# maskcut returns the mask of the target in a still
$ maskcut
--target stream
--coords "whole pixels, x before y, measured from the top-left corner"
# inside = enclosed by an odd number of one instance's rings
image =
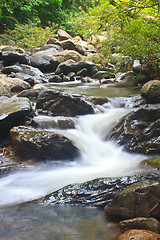
[[[67,185],[74,183],[80,183],[97,178],[106,177],[111,177],[130,176],[139,172],[139,162],[144,159],[144,155],[126,153],[113,141],[106,140],[112,129],[120,120],[124,116],[133,110],[131,107],[125,106],[123,96],[133,96],[136,90],[130,89],[108,89],[100,88],[94,85],[89,88],[87,84],[83,86],[79,85],[75,86],[63,85],[64,90],[68,92],[72,91],[87,96],[108,96],[113,98],[110,101],[102,106],[96,106],[95,110],[96,114],[80,116],[71,119],[75,122],[75,129],[61,130],[56,128],[56,130],[70,139],[79,150],[79,156],[73,161],[47,161],[26,170],[16,172],[0,179],[0,211],[1,215],[0,234],[0,239],[5,240],[9,239],[22,240],[38,239],[47,240],[83,240],[115,240],[119,234],[118,228],[105,220],[103,211],[95,208],[81,207],[62,205],[47,205],[29,201],[43,197]],[[46,129],[53,132],[52,123],[52,117],[37,116],[35,119],[39,124],[39,128]],[[63,87],[58,85],[57,87]]]

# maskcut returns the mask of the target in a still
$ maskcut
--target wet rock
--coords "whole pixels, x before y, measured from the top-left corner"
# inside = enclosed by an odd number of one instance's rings
[[[144,166],[148,166],[153,168],[160,169],[160,157],[155,158],[147,159],[141,162],[141,165]]]
[[[136,218],[132,219],[126,220],[120,222],[120,227],[121,229],[126,231],[132,229],[141,229],[148,230],[158,233],[160,232],[160,222],[157,220],[153,218]]]
[[[35,117],[32,122],[32,125],[43,129],[55,128],[56,129],[71,129],[75,128],[74,123],[71,119],[67,119],[60,117],[62,118],[52,117],[45,116],[41,116],[39,117]]]
[[[132,184],[142,180],[151,179],[158,180],[159,178],[158,174],[154,174],[152,175],[144,175],[127,177],[113,178],[102,178],[89,181],[84,183],[78,184],[72,184],[65,187],[51,194],[40,200],[41,201],[46,203],[47,204],[65,204],[86,205],[98,207],[103,207],[103,208],[112,200],[115,195],[116,194],[120,192],[128,186]]]
[[[151,231],[145,230],[139,230],[133,229],[135,230],[130,230],[122,234],[118,239],[119,240],[158,240],[160,239],[160,235]]]
[[[33,116],[33,114],[30,102],[29,101],[27,98],[17,97],[11,97],[13,98],[1,99],[0,110],[0,127],[1,137],[7,134],[9,130],[13,127],[23,123],[26,119]]]
[[[88,101],[94,104],[94,105],[98,105],[96,104],[101,105],[102,105],[106,103],[108,103],[108,99],[105,97],[95,97],[91,96],[87,98],[86,97],[86,101]]]
[[[28,64],[28,60],[26,56],[23,54],[15,52],[2,52],[1,60],[3,60],[3,64],[4,66],[8,66],[13,65],[17,63],[26,64]]]
[[[149,81],[145,84],[143,86],[141,90],[141,96],[145,99],[146,99],[148,103],[160,103],[160,81],[158,80],[153,80]]]
[[[77,76],[79,76],[86,77],[88,74],[88,72],[86,68],[83,68],[83,69],[77,72]]]
[[[123,146],[123,147],[126,151],[147,154],[152,154],[152,153],[156,154],[160,153],[160,137],[159,139],[160,131],[160,126],[159,122],[160,110],[158,107],[157,109],[151,108],[142,108],[135,111],[128,115],[118,130],[115,134],[112,135],[112,138],[114,138],[114,135],[118,144]]]
[[[57,29],[59,30],[57,32],[59,41],[67,40],[68,39],[72,39],[72,37],[65,31],[61,29]]]
[[[121,81],[111,84],[109,84],[108,87],[133,87],[137,86],[137,82],[134,76],[132,71],[128,72],[125,74],[124,75],[120,80]]]
[[[160,207],[159,203],[160,195],[160,183],[157,181],[142,181],[137,183],[133,184],[125,189],[121,192],[114,196],[113,200],[105,207],[105,212],[107,216],[111,219],[116,219],[114,220],[123,219],[129,219],[139,217],[153,217],[157,219],[160,219]]]
[[[49,82],[56,82],[57,83],[64,82],[63,78],[58,75],[55,75],[49,78]]]
[[[99,71],[92,76],[93,79],[97,79],[100,80],[104,78],[106,79],[115,78],[115,75],[112,68],[110,71]]]
[[[63,160],[67,159],[70,160],[74,159],[77,155],[78,154],[78,150],[72,143],[69,139],[60,134],[53,131],[47,131],[35,129],[31,127],[30,127],[18,126],[20,127],[15,127],[10,130],[10,134],[12,139],[12,143],[15,149],[17,155],[23,158],[49,159],[52,160]]]
[[[54,71],[57,66],[55,67],[53,67],[53,66],[50,62],[51,57],[55,54],[63,50],[60,46],[56,45],[53,46],[55,46],[53,49],[53,47],[46,50],[37,52],[32,55],[30,59],[30,64],[34,67],[35,67],[39,68],[42,72],[53,71]]]
[[[37,100],[39,93],[44,89],[38,88],[34,89],[24,90],[18,94],[17,93],[17,97],[25,97],[29,99],[30,101],[34,101]]]
[[[44,114],[55,116],[64,116],[68,117],[72,116],[88,114],[94,113],[93,109],[91,106],[81,99],[76,97],[71,96],[67,94],[52,90],[43,90],[39,95],[36,107],[39,113]]]
[[[94,72],[96,64],[92,63],[94,62],[82,61],[80,61],[75,63],[73,62],[65,62],[61,64],[59,64],[58,68],[56,70],[56,74],[60,74],[61,73],[66,74],[70,74],[68,73],[74,72],[76,73],[82,70],[83,69],[87,69],[87,76],[91,76]]]
[[[66,50],[62,51],[58,53],[53,55],[50,59],[50,63],[53,69],[56,70],[56,74],[59,74],[63,71],[59,72],[55,69],[57,68],[59,64],[66,62],[68,60],[72,60],[76,62],[83,61],[84,59],[84,57],[80,54],[77,52],[73,50]],[[68,74],[64,72],[62,72],[65,74]],[[69,71],[68,72],[69,74]]]

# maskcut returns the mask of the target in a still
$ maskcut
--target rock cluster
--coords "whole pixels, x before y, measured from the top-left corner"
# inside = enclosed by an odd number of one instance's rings
[[[11,137],[13,150],[18,156],[24,159],[58,160],[65,159],[74,159],[78,154],[78,150],[68,138],[55,129],[63,129],[74,128],[74,123],[71,118],[79,115],[90,114],[94,113],[93,105],[96,104],[102,105],[110,100],[103,97],[90,97],[85,100],[78,96],[70,95],[47,85],[49,82],[57,83],[74,81],[78,80],[82,82],[88,81],[88,77],[94,81],[99,80],[100,84],[106,84],[107,87],[131,87],[141,85],[147,81],[144,68],[140,63],[136,64],[132,59],[125,59],[127,72],[120,77],[116,83],[116,68],[119,64],[119,55],[114,54],[112,63],[109,63],[105,68],[88,60],[89,55],[96,53],[95,49],[91,45],[84,41],[79,37],[74,38],[64,31],[60,29],[58,31],[58,39],[54,38],[50,38],[45,45],[40,48],[35,49],[34,53],[26,53],[23,49],[10,46],[0,46],[0,53],[0,133],[1,131],[0,141],[9,135]],[[159,226],[160,214],[160,189],[159,176],[152,176],[150,177],[142,177],[133,179],[128,177],[128,180],[122,178],[116,179],[99,179],[83,184],[68,186],[45,198],[44,202],[55,203],[62,200],[67,203],[86,204],[97,206],[105,207],[106,216],[110,219],[115,220],[125,220],[119,224],[123,230],[127,231],[119,237],[119,240],[126,239],[160,239],[160,230]],[[112,131],[109,138],[115,141],[127,151],[136,153],[151,154],[160,154],[160,122],[159,118],[160,114],[159,104],[153,107],[154,103],[160,103],[160,80],[153,80],[146,83],[141,90],[142,101],[144,105],[128,114],[126,118],[121,120]],[[64,116],[66,119],[49,120],[52,125],[53,131],[47,131],[44,126],[39,125],[37,114],[55,117]],[[153,160],[145,160],[143,164],[152,166]],[[156,159],[154,167],[159,168],[159,160]]]

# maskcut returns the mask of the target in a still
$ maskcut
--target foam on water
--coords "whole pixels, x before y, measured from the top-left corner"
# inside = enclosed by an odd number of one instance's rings
[[[118,177],[118,176],[134,174],[137,168],[138,164],[143,158],[143,156],[131,154],[124,152],[121,147],[117,146],[113,141],[106,140],[112,129],[122,117],[129,113],[130,109],[115,108],[106,110],[104,113],[82,116],[75,118],[76,128],[67,130],[57,130],[73,141],[74,145],[79,148],[80,156],[71,163],[69,159],[64,165],[55,165],[46,166],[46,169],[36,169],[28,170],[24,172],[18,172],[3,178],[0,181],[0,204],[1,206],[6,205],[12,205],[40,198],[65,186],[72,183],[80,183],[99,177]]]

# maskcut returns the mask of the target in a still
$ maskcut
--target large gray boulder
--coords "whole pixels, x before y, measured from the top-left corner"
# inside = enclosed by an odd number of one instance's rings
[[[30,127],[18,126],[20,127],[15,127],[9,131],[12,139],[12,143],[16,152],[17,155],[24,158],[28,159],[29,158],[57,160],[63,160],[67,159],[70,160],[74,159],[77,155],[78,154],[78,150],[72,143],[69,139],[58,133],[51,131],[40,130]]]
[[[38,100],[36,105],[36,109],[37,109],[39,113],[44,114],[55,116],[65,116],[67,117],[79,115],[90,114],[94,113],[94,111],[92,107],[80,98],[71,96],[67,94],[59,92],[60,91],[48,90],[48,89],[40,92],[40,93],[38,96]]]
[[[149,81],[145,84],[143,86],[141,90],[141,96],[149,103],[160,103],[160,80],[152,80],[150,81]]]
[[[17,97],[5,98],[1,97],[0,102],[1,102],[0,107],[0,127],[1,137],[7,134],[9,130],[13,127],[18,125],[24,123],[25,120],[33,116],[33,114],[30,102],[27,98]]]
[[[63,48],[57,45],[54,45],[54,47],[48,49],[43,51],[39,51],[33,54],[30,59],[30,63],[33,67],[37,67],[38,68],[43,72],[54,71],[55,69],[53,67],[50,62],[51,57],[55,54],[63,50]]]
[[[119,219],[129,219],[139,217],[153,217],[159,220],[160,218],[160,207],[159,203],[160,195],[160,183],[157,181],[142,181],[138,183],[136,183],[128,187],[121,192],[114,196],[113,200],[105,207],[105,212],[107,216],[108,217],[112,219],[118,220]]]
[[[9,66],[2,68],[1,72],[9,75],[10,77],[15,78],[19,78],[27,82],[32,86],[38,83],[42,83],[47,81],[44,74],[37,68],[28,65],[22,64],[18,64],[20,65],[15,65]]]
[[[88,76],[92,76],[95,70],[96,64],[92,62],[88,61],[84,61],[72,62],[69,60],[64,62],[60,64],[59,64],[55,72],[57,74],[63,73],[64,74],[69,74],[70,72],[74,72],[76,73],[82,70],[82,69],[86,69],[87,70],[87,74]]]

